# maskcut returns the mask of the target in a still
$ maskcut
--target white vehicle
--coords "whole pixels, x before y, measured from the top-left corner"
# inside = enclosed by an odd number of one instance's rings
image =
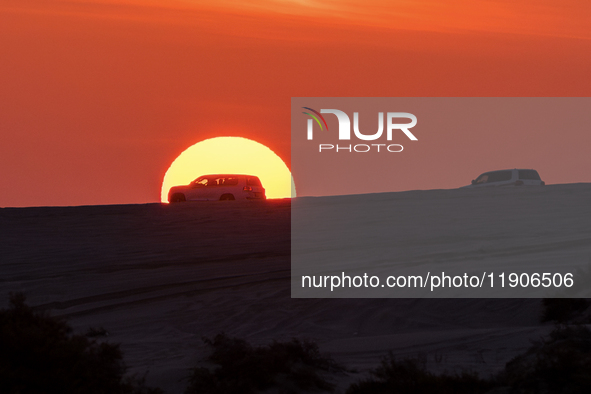
[[[207,175],[201,176],[188,185],[180,186],[175,186],[170,189],[167,200],[171,203],[193,200],[262,200],[266,199],[265,191],[258,177],[250,175],[232,174],[218,174],[216,175]]]
[[[472,180],[471,185],[465,186],[463,188],[471,188],[495,186],[542,186],[546,183],[542,181],[537,171],[532,169],[511,169],[509,170],[503,170],[487,172],[482,174],[474,180]]]

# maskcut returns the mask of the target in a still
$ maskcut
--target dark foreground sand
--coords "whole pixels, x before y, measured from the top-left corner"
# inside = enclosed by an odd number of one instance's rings
[[[201,339],[221,332],[244,338],[255,344],[267,343],[273,339],[308,338],[317,342],[338,361],[360,372],[338,377],[343,388],[375,366],[390,349],[399,357],[420,357],[435,371],[474,370],[484,375],[498,371],[511,358],[530,346],[530,341],[546,334],[553,326],[539,324],[540,300],[447,299],[290,299],[290,201],[275,200],[262,203],[222,202],[189,203],[170,206],[155,204],[142,205],[0,209],[0,305],[6,306],[8,292],[25,292],[29,304],[48,309],[53,315],[66,316],[76,331],[83,333],[90,327],[104,327],[110,332],[109,341],[120,343],[131,372],[147,378],[147,383],[161,387],[170,393],[182,392],[189,369],[204,358],[206,349]]]

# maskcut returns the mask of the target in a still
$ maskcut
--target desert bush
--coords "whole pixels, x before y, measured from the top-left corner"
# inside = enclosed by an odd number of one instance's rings
[[[130,393],[141,394],[156,394],[162,391],[158,389],[152,389],[145,387],[142,381],[125,376],[126,368],[118,345],[95,342],[82,335],[73,334],[71,327],[62,319],[49,316],[26,305],[24,294],[11,294],[9,300],[9,308],[0,310],[0,393],[7,394],[47,393],[72,394],[126,394]]]
[[[560,326],[551,332],[548,338],[534,343],[526,352],[507,363],[503,372],[496,376],[486,379],[479,378],[475,375],[466,373],[459,375],[435,375],[425,370],[424,365],[415,360],[396,361],[391,354],[383,360],[380,366],[371,372],[372,377],[351,385],[346,394],[362,394],[369,393],[376,394],[461,393],[502,393],[525,394],[585,394],[591,392],[591,331],[585,325],[571,325],[569,326]]]
[[[587,309],[589,305],[589,300],[578,298],[543,298],[542,303],[543,307],[542,322],[553,321],[560,323],[566,322],[576,317]]]
[[[457,375],[436,375],[428,372],[418,360],[408,359],[398,361],[390,354],[382,360],[380,366],[371,372],[371,377],[351,385],[345,393],[350,394],[420,394],[424,393],[453,394],[468,393],[472,394],[485,393],[495,385],[490,381],[479,378],[476,374],[464,373]]]
[[[204,342],[210,346],[212,350],[207,359],[215,367],[209,368],[201,367],[193,368],[185,394],[226,394],[235,393],[246,394],[260,392],[271,388],[281,393],[297,393],[303,390],[331,391],[335,386],[321,376],[320,372],[332,372],[342,370],[330,357],[322,355],[315,343],[296,339],[286,342],[279,342],[275,341],[266,346],[253,346],[244,340],[230,337],[224,334],[219,334],[212,340],[204,338]]]
[[[86,337],[91,338],[105,337],[109,336],[109,332],[103,327],[97,327],[99,328],[93,327],[89,327],[85,335]]]
[[[512,387],[512,392],[521,394],[530,393],[582,394],[591,392],[591,332],[586,326],[562,326],[552,331],[548,339],[534,343],[528,351],[507,363],[505,370],[505,379],[508,385]]]

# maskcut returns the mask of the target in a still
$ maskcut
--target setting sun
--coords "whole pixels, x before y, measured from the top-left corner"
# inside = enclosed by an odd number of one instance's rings
[[[295,188],[291,174],[283,160],[267,147],[255,141],[240,137],[219,137],[205,140],[193,145],[180,154],[172,163],[164,176],[161,193],[161,202],[166,203],[170,187],[188,184],[199,176],[209,174],[245,174],[258,176],[266,190],[266,198],[287,198],[295,196]]]

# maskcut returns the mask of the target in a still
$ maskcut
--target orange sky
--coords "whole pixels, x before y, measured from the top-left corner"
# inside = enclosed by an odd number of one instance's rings
[[[221,1],[214,7],[202,1],[81,1],[1,0],[0,13],[0,206],[67,205],[158,202],[161,182],[169,163],[188,146],[209,137],[229,135],[248,137],[269,146],[290,165],[290,97],[319,96],[589,96],[591,60],[591,4],[585,0],[556,2],[547,0],[449,1],[422,0],[380,1]],[[590,182],[587,133],[579,132],[562,139],[560,134],[544,142],[554,162],[562,165],[539,170],[547,183]],[[460,161],[450,142],[452,160],[432,164],[449,168],[451,174],[474,163]],[[499,165],[492,158],[469,172],[475,175]],[[457,187],[470,180],[461,175],[438,187]],[[400,185],[403,189],[433,187],[431,182]]]

